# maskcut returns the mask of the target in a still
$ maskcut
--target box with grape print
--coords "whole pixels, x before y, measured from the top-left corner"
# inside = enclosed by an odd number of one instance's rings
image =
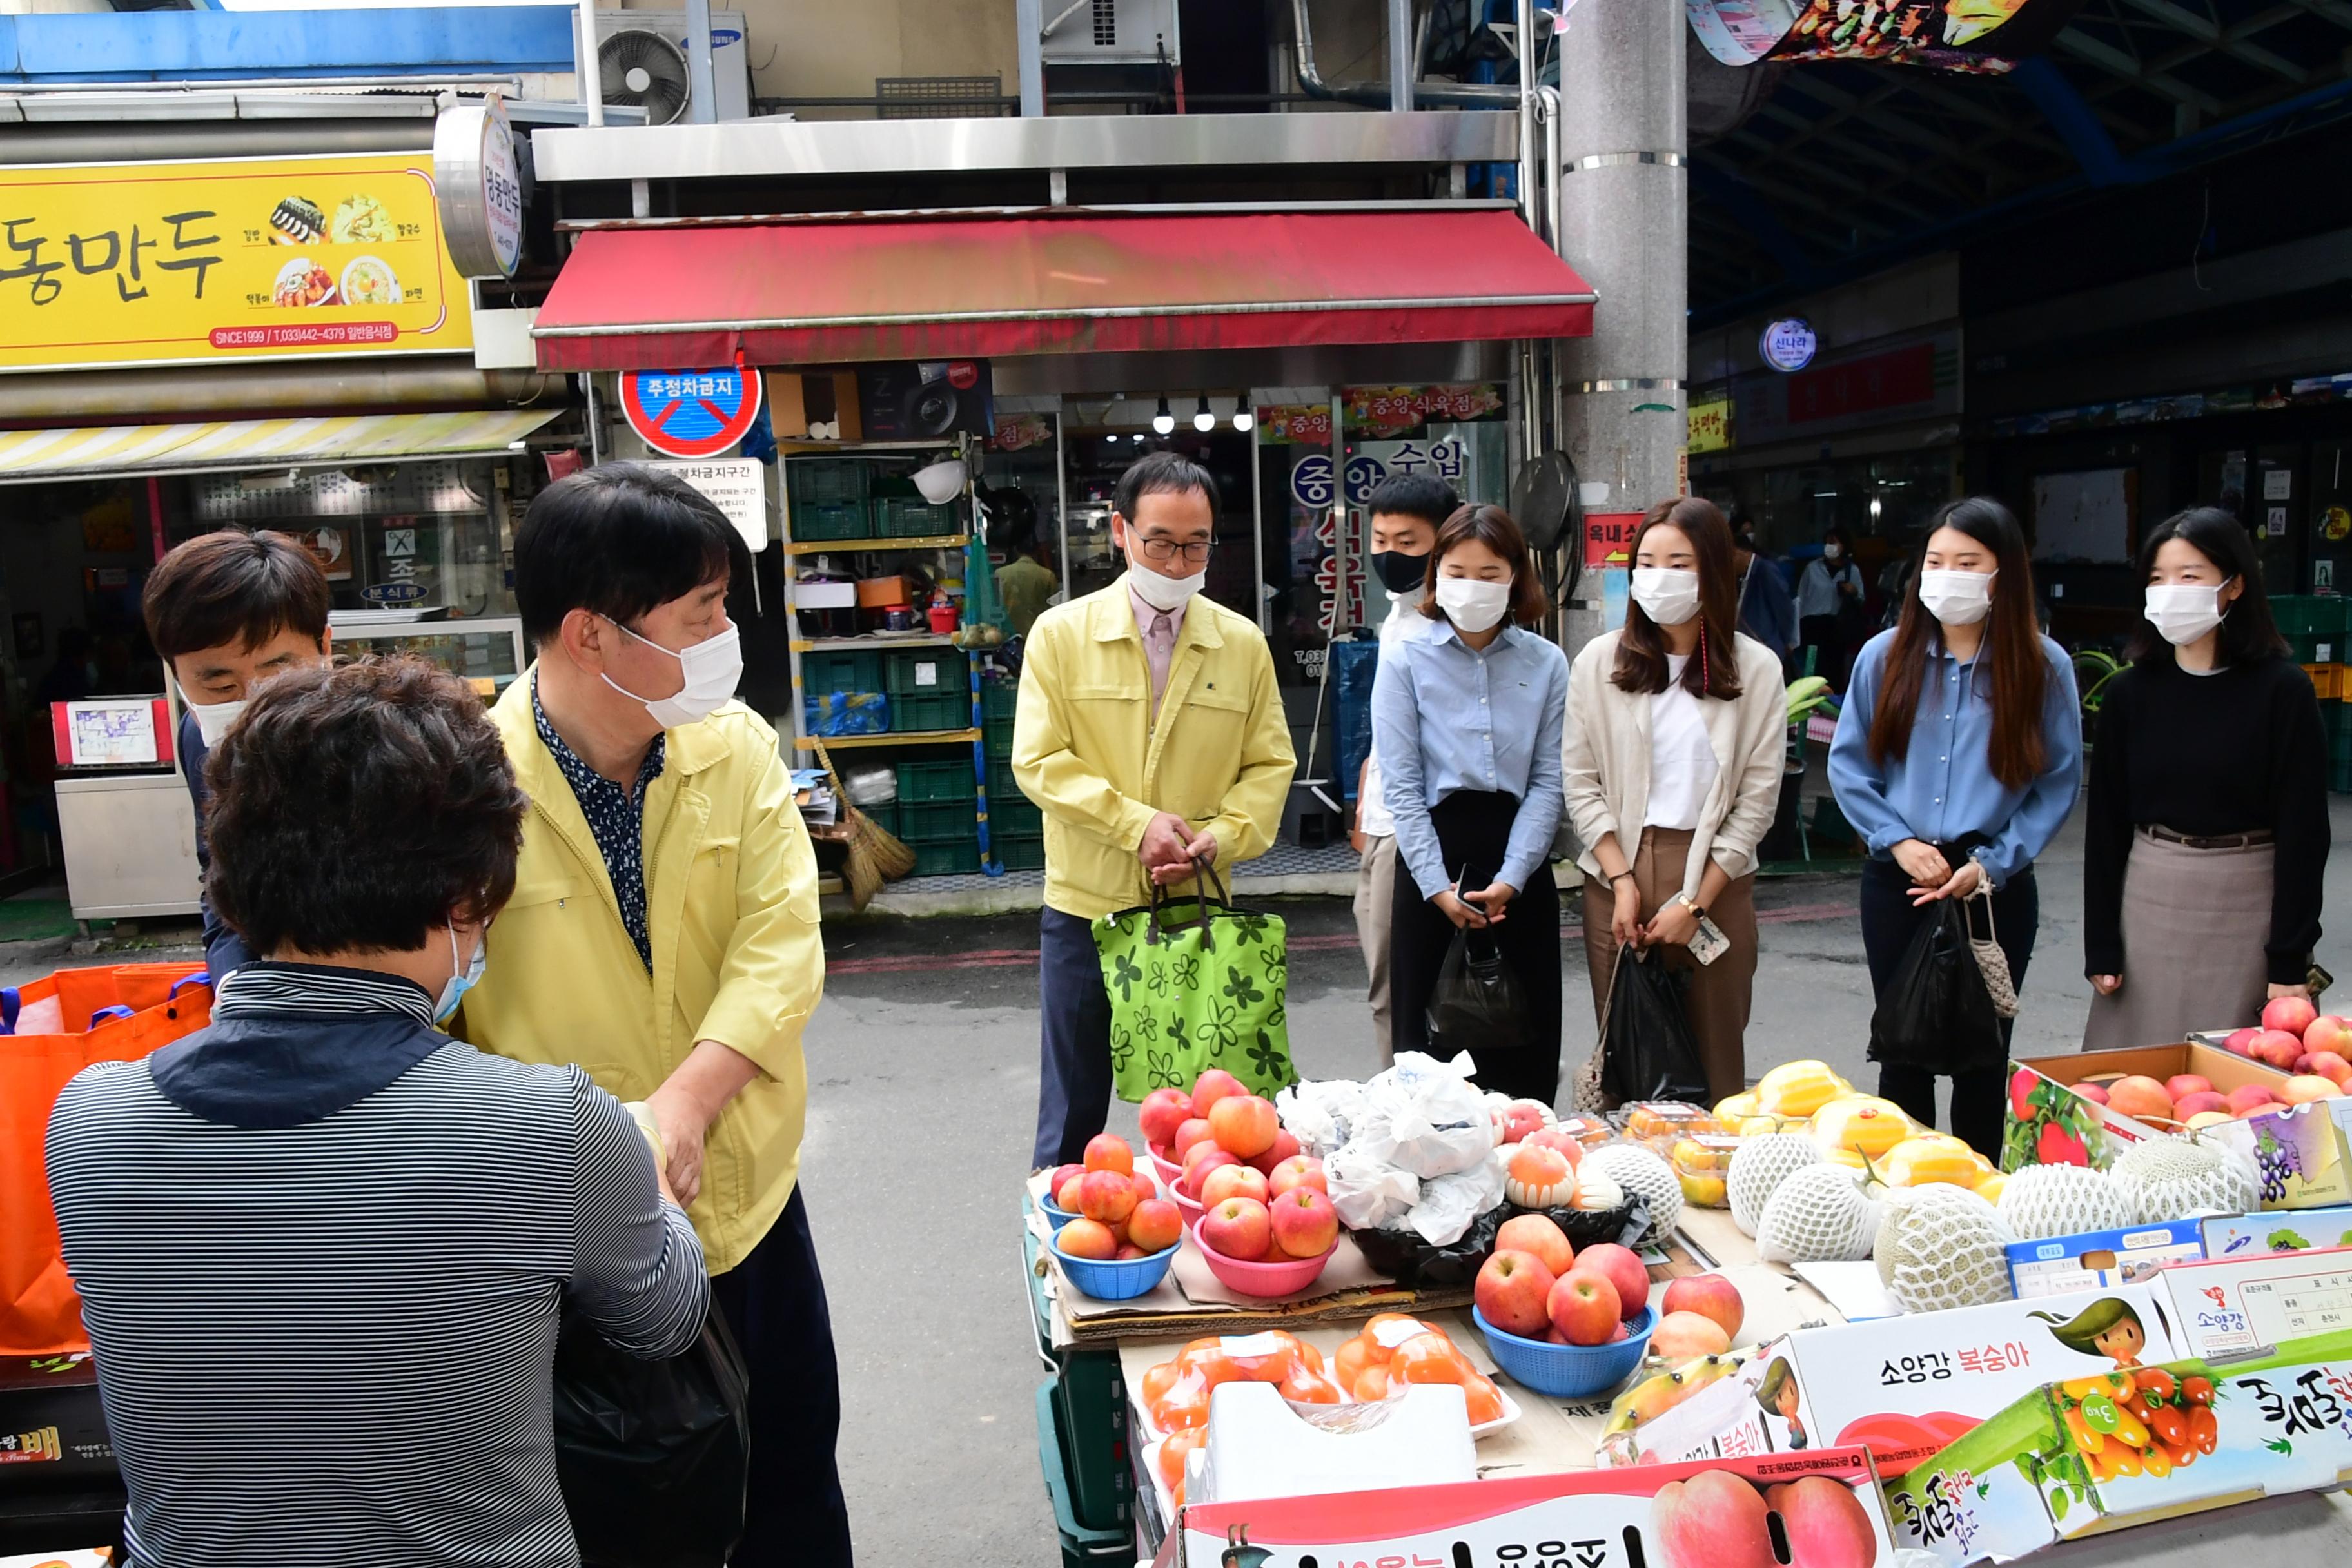
[[[2261,1207],[2266,1210],[2320,1208],[2340,1205],[2352,1196],[2352,1166],[2347,1166],[2343,1133],[2324,1102],[2280,1107],[2213,1126],[2204,1131],[2253,1163],[2261,1178]]]

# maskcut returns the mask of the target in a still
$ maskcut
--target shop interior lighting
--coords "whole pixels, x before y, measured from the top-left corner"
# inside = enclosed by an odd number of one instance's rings
[[[1882,506],[1880,498],[1874,496],[1870,499],[1869,509],[1870,514],[1874,520],[1881,517]]]
[[[1254,428],[1255,422],[1255,414],[1246,393],[1237,397],[1235,410],[1232,417],[1233,427],[1237,431],[1247,432]]]
[[[1196,411],[1192,417],[1194,430],[1205,434],[1214,429],[1216,419],[1209,405],[1207,397],[1204,393],[1199,399]]]
[[[1164,437],[1173,433],[1175,423],[1167,396],[1163,394],[1159,398],[1156,411],[1151,421],[1151,426],[1154,433]]]

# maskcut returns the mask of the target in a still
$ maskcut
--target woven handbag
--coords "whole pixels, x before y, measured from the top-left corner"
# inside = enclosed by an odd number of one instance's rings
[[[1980,879],[1977,891],[1963,902],[1963,919],[1967,925],[1969,947],[1982,977],[1997,1016],[2005,1019],[2016,1017],[2021,1008],[2005,951],[1998,944],[1990,889]],[[1985,915],[1987,932],[1981,939],[1976,935],[1970,911],[1980,900]]]

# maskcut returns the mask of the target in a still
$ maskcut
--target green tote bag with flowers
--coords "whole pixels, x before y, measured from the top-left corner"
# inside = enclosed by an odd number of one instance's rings
[[[1128,1101],[1139,1101],[1159,1087],[1188,1089],[1202,1072],[1220,1068],[1265,1098],[1297,1080],[1286,1037],[1286,927],[1278,916],[1234,908],[1213,867],[1200,866],[1192,898],[1172,898],[1155,887],[1151,904],[1096,919],[1093,931],[1111,1009],[1110,1052],[1118,1094]]]

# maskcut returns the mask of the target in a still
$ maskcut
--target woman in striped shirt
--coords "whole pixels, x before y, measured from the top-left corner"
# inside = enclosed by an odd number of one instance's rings
[[[485,1055],[438,1032],[480,969],[483,929],[511,891],[525,802],[479,701],[459,682],[418,661],[401,659],[291,672],[268,684],[210,755],[209,893],[215,906],[264,959],[222,982],[209,1027],[141,1061],[90,1067],[62,1093],[48,1128],[47,1167],[67,1261],[80,1290],[108,1424],[131,1496],[123,1539],[132,1568],[242,1568],[274,1561],[317,1568],[568,1568],[579,1559],[558,1485],[551,1425],[551,1364],[560,1313],[576,1312],[619,1347],[650,1358],[677,1353],[698,1335],[709,1298],[701,1250],[629,1112],[575,1068],[531,1067]]]

